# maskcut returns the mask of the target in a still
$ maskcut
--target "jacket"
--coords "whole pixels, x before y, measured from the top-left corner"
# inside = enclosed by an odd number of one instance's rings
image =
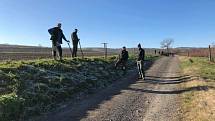
[[[140,47],[139,52],[138,59],[136,60],[140,61],[140,60],[144,61],[145,57],[145,50],[141,48]]]
[[[128,53],[128,51],[124,50],[122,50],[121,55],[121,60],[123,60],[127,61],[129,56]]]
[[[62,40],[63,38],[66,42],[67,41],[64,35],[62,30],[57,27],[55,27],[48,30],[48,31],[51,36],[50,40],[52,40],[55,45],[58,41],[59,44],[62,44]]]
[[[73,44],[78,44],[79,39],[77,35],[77,32],[73,32],[71,36]]]

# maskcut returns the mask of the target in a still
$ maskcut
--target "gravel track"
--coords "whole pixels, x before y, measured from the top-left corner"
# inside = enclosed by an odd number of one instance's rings
[[[94,94],[89,95],[86,99],[76,102],[60,110],[48,115],[41,120],[48,121],[105,121],[176,121],[181,120],[180,101],[180,94],[184,91],[179,89],[179,84],[183,82],[186,77],[180,76],[179,61],[177,56],[175,57],[163,57],[157,60],[146,72],[146,80],[136,80],[137,75],[134,71],[127,79],[116,82],[107,88],[98,92]]]

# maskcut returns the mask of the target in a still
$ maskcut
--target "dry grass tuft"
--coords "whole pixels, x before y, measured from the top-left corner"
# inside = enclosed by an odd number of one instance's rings
[[[197,91],[195,90],[187,92],[182,94],[182,101],[183,99],[182,107],[184,112],[183,120],[188,121],[215,121],[215,81],[212,75],[212,80],[211,78],[210,80],[211,75],[207,77],[210,79],[202,79],[201,76],[197,74],[202,73],[201,70],[201,69],[208,68],[213,68],[214,65],[210,66],[204,65],[201,67],[199,66],[206,62],[201,60],[199,61],[195,58],[193,59],[199,63],[197,64],[192,64],[189,60],[194,58],[181,57],[180,56],[182,70],[184,74],[187,74],[196,76],[200,76],[201,77],[199,79],[196,79],[182,84],[183,89],[184,88],[199,87],[204,87],[204,89]]]

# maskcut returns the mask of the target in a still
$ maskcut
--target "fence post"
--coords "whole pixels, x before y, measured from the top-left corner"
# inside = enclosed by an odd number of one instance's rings
[[[187,56],[189,57],[189,49],[187,52]]]
[[[212,61],[211,50],[210,44],[209,46],[209,61]]]

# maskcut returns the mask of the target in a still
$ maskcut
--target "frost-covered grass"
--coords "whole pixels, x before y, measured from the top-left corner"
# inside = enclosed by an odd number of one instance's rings
[[[102,58],[94,57],[82,59],[78,58],[72,59],[66,59],[61,62],[48,59],[35,60],[27,61],[9,61],[0,63],[0,121],[23,120],[30,117],[35,115],[39,115],[57,107],[61,103],[66,101],[72,98],[74,94],[84,91],[87,92],[87,90],[102,88],[107,86],[114,81],[119,79],[123,77],[125,73],[121,70],[114,69],[114,64],[116,60],[116,56],[112,56],[105,60]],[[136,69],[135,56],[130,58],[128,64],[128,70]],[[146,58],[149,60],[155,58],[151,56]]]
[[[111,57],[106,60],[101,58],[73,59],[67,59],[62,62],[55,61],[51,60],[45,60],[23,61],[9,61],[0,63],[0,87],[1,91],[0,102],[0,119],[5,121],[21,119],[27,118],[27,116],[37,115],[41,113],[46,112],[55,107],[59,103],[63,102],[72,97],[73,94],[92,88],[101,88],[106,86],[114,80],[119,78],[123,76],[123,72],[118,70],[114,70],[113,65],[116,57]]]

